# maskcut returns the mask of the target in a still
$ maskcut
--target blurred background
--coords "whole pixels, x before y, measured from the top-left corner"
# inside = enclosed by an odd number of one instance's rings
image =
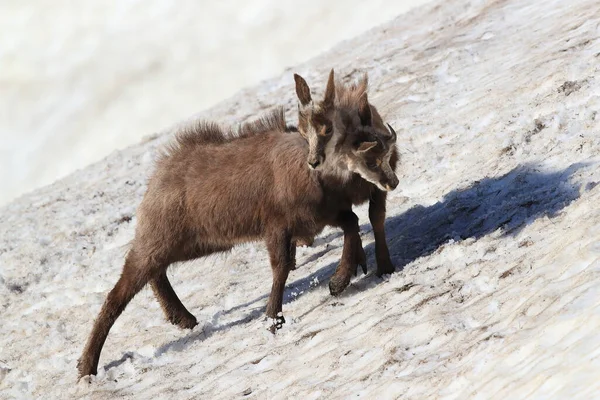
[[[51,0],[1,0],[0,5],[0,184],[0,206],[33,188],[45,185],[105,156],[112,151],[133,144],[146,135],[159,131],[232,95],[239,89],[279,73],[284,69],[317,55],[344,39],[348,39],[429,0],[303,0],[228,0],[222,1],[118,0]]]

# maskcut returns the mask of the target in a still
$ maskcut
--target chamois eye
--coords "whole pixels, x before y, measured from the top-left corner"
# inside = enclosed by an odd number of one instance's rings
[[[325,131],[327,135],[328,135],[332,134],[333,130],[333,126],[331,125],[327,125],[326,127],[326,131]]]
[[[379,165],[375,162],[367,162],[366,165],[369,169],[376,169]]]

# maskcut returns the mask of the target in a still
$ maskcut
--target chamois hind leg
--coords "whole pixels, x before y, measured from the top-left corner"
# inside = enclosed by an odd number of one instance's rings
[[[280,328],[285,321],[281,313],[282,309],[283,295],[286,281],[294,262],[293,257],[293,247],[295,247],[291,240],[291,235],[286,232],[280,232],[270,235],[267,239],[267,248],[269,253],[273,276],[273,283],[266,309],[266,315],[277,320],[271,329],[272,332]]]
[[[349,285],[352,275],[356,273],[359,263],[363,268],[363,272],[366,268],[366,260],[359,233],[358,217],[351,211],[341,211],[337,218],[336,225],[343,229],[344,237],[344,243],[341,261],[333,276],[331,278],[329,284],[330,293],[335,296],[339,294]]]
[[[157,270],[141,264],[134,251],[130,251],[126,259],[121,276],[115,286],[109,293],[94,324],[93,328],[86,345],[78,362],[79,377],[97,374],[97,369],[101,351],[111,327],[133,297],[141,290],[156,271]]]
[[[153,291],[163,310],[167,319],[173,324],[178,326],[183,329],[193,329],[198,323],[194,315],[189,312],[178,297],[170,283],[167,274],[167,268],[170,264],[166,263],[163,268],[159,268],[159,273],[151,279],[150,283]],[[227,245],[217,246],[209,246],[201,242],[193,244],[189,243],[181,245],[168,257],[171,263],[187,261],[200,258],[216,252],[220,252],[230,250],[231,246]]]
[[[168,279],[166,269],[162,271],[154,278],[150,282],[152,289],[162,308],[168,320],[174,325],[176,325],[183,329],[192,329],[198,324],[196,318],[185,307],[182,303],[173,289]]]
[[[151,279],[150,283],[153,291],[163,310],[167,319],[173,324],[178,326],[183,329],[193,329],[198,323],[194,315],[189,312],[178,297],[170,283],[167,274],[167,268],[171,262],[181,262],[200,258],[216,252],[226,251],[231,249],[231,245],[209,246],[201,242],[197,243],[184,243],[169,255],[170,263],[165,263],[163,267],[159,269],[159,273]]]
[[[376,189],[372,192],[369,207],[369,217],[373,228],[375,240],[375,251],[377,266],[377,276],[381,276],[385,274],[390,274],[394,272],[395,268],[391,260],[388,247],[386,241],[386,236],[384,227],[386,212],[386,201],[387,193],[378,189]]]

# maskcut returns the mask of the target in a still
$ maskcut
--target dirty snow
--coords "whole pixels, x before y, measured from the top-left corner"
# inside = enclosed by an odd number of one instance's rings
[[[370,259],[370,275],[357,277],[340,298],[331,298],[326,284],[341,254],[342,236],[334,229],[325,230],[312,248],[297,249],[298,269],[289,277],[284,313],[288,322],[276,336],[267,333],[263,313],[271,282],[267,256],[262,244],[243,245],[228,253],[180,265],[170,270],[173,286],[200,323],[191,333],[168,325],[149,289],[142,290],[113,327],[101,357],[99,374],[90,383],[76,383],[76,361],[106,294],[116,280],[136,222],[135,209],[141,200],[157,148],[168,138],[168,132],[120,152],[0,209],[0,398],[247,398],[560,399],[590,399],[600,393],[600,155],[600,80],[600,12],[594,1],[515,1],[434,1],[295,68],[311,81],[322,79],[333,65],[344,79],[354,79],[364,68],[371,76],[371,97],[399,133],[401,186],[389,197],[387,227],[389,246],[398,272],[380,279],[374,276],[373,240],[365,206],[358,208],[364,244]],[[234,124],[279,104],[287,104],[291,121],[294,107],[292,78],[288,72],[242,92],[198,116]]]

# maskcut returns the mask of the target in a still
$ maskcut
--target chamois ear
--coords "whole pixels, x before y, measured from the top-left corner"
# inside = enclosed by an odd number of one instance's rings
[[[362,126],[370,126],[372,121],[371,109],[368,100],[366,91],[359,99],[358,111]]]
[[[323,104],[324,108],[327,109],[331,109],[333,106],[335,98],[335,90],[334,73],[334,69],[331,69],[328,80],[324,97]]]
[[[310,89],[304,78],[297,74],[294,74],[296,92],[301,105],[306,106],[313,100],[310,93]]]
[[[368,86],[368,74],[365,72],[362,78],[359,82],[356,89],[359,93],[363,92],[366,93]]]
[[[363,153],[368,151],[377,146],[377,141],[364,141],[355,144],[355,151],[359,153]]]

